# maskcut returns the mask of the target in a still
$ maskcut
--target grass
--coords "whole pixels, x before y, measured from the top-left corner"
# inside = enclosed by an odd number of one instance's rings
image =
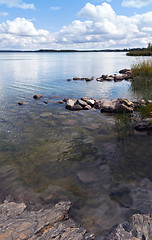
[[[125,55],[130,56],[152,56],[152,51],[146,50],[142,50],[140,51],[130,51]]]
[[[139,61],[137,64],[133,64],[131,68],[132,72],[132,76],[135,77],[139,76],[140,77],[148,77],[152,78],[152,59],[148,59],[148,60]]]

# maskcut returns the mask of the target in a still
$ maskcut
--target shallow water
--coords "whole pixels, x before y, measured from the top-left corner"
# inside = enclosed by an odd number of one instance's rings
[[[101,83],[94,80],[93,82],[77,81],[66,82],[66,78],[100,76],[104,74],[113,74],[124,68],[129,68],[135,58],[129,58],[123,53],[4,53],[0,53],[0,64],[1,71],[0,80],[0,116],[0,200],[3,201],[6,197],[18,201],[24,201],[33,209],[43,207],[48,207],[55,202],[68,199],[73,202],[72,214],[75,220],[79,222],[86,228],[96,234],[96,239],[103,239],[113,226],[125,220],[134,213],[152,212],[151,206],[152,192],[152,149],[151,145],[152,135],[133,133],[132,124],[128,116],[121,116],[105,115],[96,110],[77,112],[70,112],[56,102],[65,97],[73,97],[77,98],[87,96],[97,99],[115,99],[119,97],[125,97],[129,99],[141,98],[143,93],[132,91],[131,84],[125,81],[117,83],[113,82],[105,82]],[[44,99],[34,100],[33,94],[44,94]],[[17,105],[18,101],[27,102],[22,106]],[[51,99],[51,103],[45,104],[45,100]]]

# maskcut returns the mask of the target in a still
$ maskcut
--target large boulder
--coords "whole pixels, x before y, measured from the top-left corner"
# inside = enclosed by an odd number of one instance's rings
[[[56,239],[69,239],[81,240],[90,239],[90,240],[94,239],[93,234],[87,233],[87,231],[81,227],[76,224],[73,220],[69,218],[69,211],[71,206],[71,202],[67,201],[68,202],[60,202],[53,207],[49,209],[37,211],[28,212],[24,203],[5,202],[0,205],[0,240],[25,239],[37,240]]]
[[[101,112],[109,112],[113,113],[120,112],[133,112],[134,108],[134,105],[130,100],[123,98],[122,99],[120,98],[116,100],[106,101],[102,102],[101,105]]]
[[[107,238],[107,240],[151,240],[152,238],[152,220],[151,215],[142,214],[144,215],[138,214],[134,214],[129,220],[128,222],[120,224],[117,227]]]

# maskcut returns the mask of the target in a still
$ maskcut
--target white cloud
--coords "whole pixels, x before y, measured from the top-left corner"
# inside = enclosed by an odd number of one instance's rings
[[[37,49],[41,48],[58,49],[97,49],[114,48],[145,47],[147,43],[152,41],[152,10],[144,14],[136,14],[129,17],[115,14],[116,13],[108,3],[104,3],[96,6],[92,4],[88,3],[82,9],[79,13],[79,16],[87,18],[84,21],[80,20],[74,20],[71,24],[62,27],[60,31],[54,33],[50,33],[43,29],[36,29],[32,21],[24,18],[17,18],[12,21],[7,21],[0,24],[0,41],[1,49],[15,49]]]
[[[57,11],[61,9],[61,7],[57,6],[51,6],[50,9],[54,11]]]
[[[146,6],[152,3],[152,0],[123,0],[122,5],[122,6],[126,7],[130,7],[139,8]]]
[[[0,16],[4,16],[4,17],[8,16],[8,13],[6,12],[0,12]]]
[[[26,3],[21,0],[0,0],[0,5],[7,5],[9,7],[15,7],[23,9],[30,9],[34,10],[35,8],[34,4],[30,4]]]

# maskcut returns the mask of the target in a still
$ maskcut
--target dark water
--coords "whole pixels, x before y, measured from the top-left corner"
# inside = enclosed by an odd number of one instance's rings
[[[70,112],[56,102],[65,97],[78,97],[88,96],[97,99],[115,99],[119,97],[125,97],[129,99],[141,98],[143,92],[132,92],[131,83],[123,81],[119,83],[107,82],[100,83],[95,80],[91,82],[75,81],[67,82],[66,79],[76,76],[83,77],[100,76],[104,74],[113,74],[124,68],[128,68],[136,59],[127,57],[122,53],[63,53],[59,54],[31,53],[6,53],[0,55],[0,109],[0,199],[1,203],[5,198],[26,202],[30,208],[34,209],[42,207],[48,207],[55,202],[68,199],[73,202],[72,214],[75,220],[79,222],[86,228],[96,234],[96,239],[103,239],[112,227],[125,220],[134,213],[143,213],[152,212],[152,141],[152,135],[138,134],[133,131],[131,119],[127,116],[113,115],[105,115],[96,110],[77,112]],[[38,93],[44,95],[44,99],[34,100],[33,95]],[[27,102],[22,106],[17,105],[18,101]],[[50,99],[52,103],[46,104],[42,101]]]

